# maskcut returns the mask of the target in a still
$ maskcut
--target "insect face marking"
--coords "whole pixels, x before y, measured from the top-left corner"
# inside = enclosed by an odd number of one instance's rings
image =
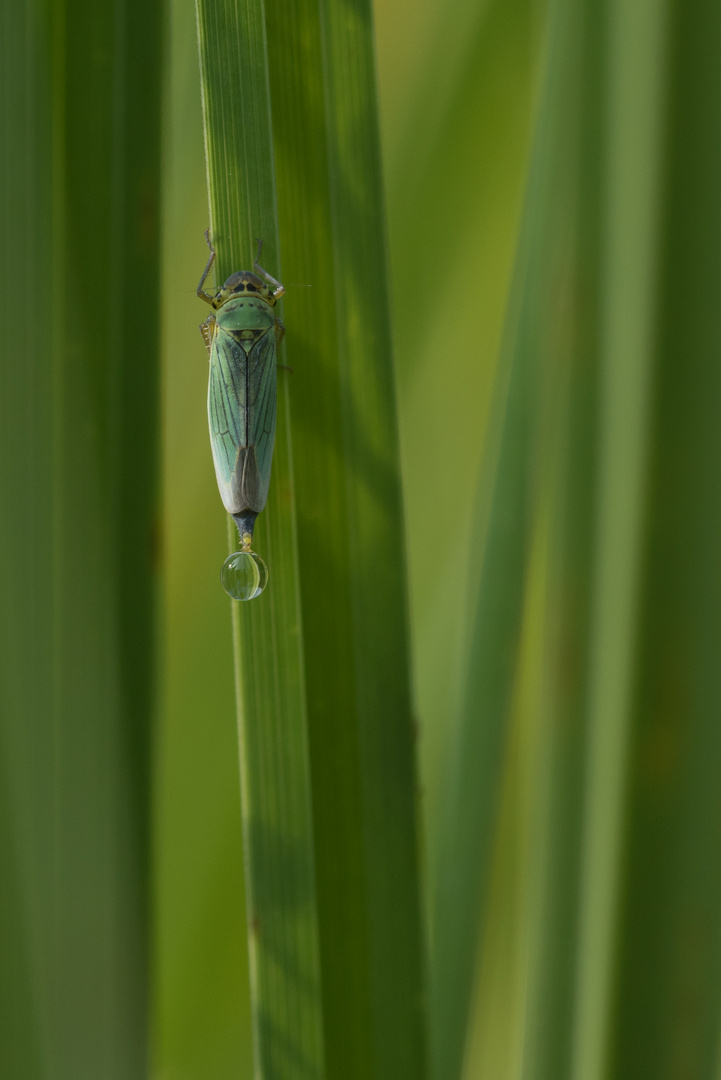
[[[212,306],[217,310],[230,299],[240,294],[256,296],[271,306],[275,305],[276,300],[272,288],[263,282],[254,273],[247,271],[241,271],[230,276],[219,290],[212,301]]]

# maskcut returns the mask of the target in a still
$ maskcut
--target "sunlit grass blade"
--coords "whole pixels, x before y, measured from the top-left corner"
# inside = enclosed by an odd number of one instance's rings
[[[128,1080],[145,1075],[147,1056],[147,940],[148,774],[154,668],[153,568],[157,555],[155,520],[158,377],[158,221],[161,4],[129,1],[113,8],[72,1],[59,7],[28,2],[4,7],[0,34],[3,80],[2,286],[6,380],[2,400],[0,484],[6,515],[0,550],[0,619],[4,893],[2,983],[1,1073],[18,1078],[93,1075]]]
[[[482,499],[474,532],[477,538],[476,605],[470,640],[459,728],[450,751],[445,785],[441,787],[432,909],[431,944],[431,1019],[432,1075],[438,1080],[455,1080],[461,1072],[469,1021],[479,935],[486,913],[506,751],[508,743],[522,624],[531,519],[530,428],[531,405],[539,384],[532,355],[518,347],[518,361],[503,362],[497,381],[497,398],[491,428],[496,445],[488,448],[484,488],[491,496]]]
[[[561,633],[575,649],[576,689],[567,687],[563,708],[572,711],[583,693],[584,591],[587,579],[590,487],[588,473],[593,467],[593,425],[584,423],[594,392],[595,309],[593,216],[585,213],[584,199],[595,207],[595,188],[585,180],[580,138],[592,109],[578,88],[580,65],[568,43],[588,31],[582,20],[555,10],[551,26],[552,45],[539,117],[515,278],[484,459],[472,549],[477,552],[470,574],[474,620],[464,678],[461,723],[451,754],[437,843],[433,925],[433,1039],[435,1080],[451,1080],[460,1074],[464,1057],[479,946],[486,934],[494,854],[498,840],[500,803],[513,723],[524,723],[523,712],[536,712],[537,702],[521,695],[524,665],[537,666],[533,653],[543,639],[537,625],[530,654],[524,658],[522,644],[528,606],[538,604],[539,574],[544,575],[545,550],[549,540],[566,548],[562,571],[570,578],[575,602],[562,616],[571,620]],[[587,444],[580,452],[568,453],[580,429]],[[567,536],[569,502],[575,511]],[[593,87],[592,70],[586,70],[589,87]]]
[[[270,566],[270,585],[262,597],[234,608],[243,816],[252,1008],[257,1071],[264,1078],[323,1077],[322,1016],[301,624],[289,425],[288,372],[280,372],[277,431],[270,499],[256,527],[254,545]],[[198,1],[197,10],[212,235],[218,254],[217,273],[220,283],[234,270],[252,269],[256,237],[263,239],[263,264],[272,275],[281,278],[275,199],[272,136],[263,4],[246,0],[239,3]]]
[[[380,80],[384,120],[384,164],[387,174],[394,325],[414,651],[414,680],[421,733],[419,751],[423,810],[428,832],[428,887],[434,888],[439,777],[457,725],[459,678],[468,633],[466,568],[478,540],[471,536],[472,509],[483,447],[526,182],[538,59],[542,51],[543,6],[518,0],[455,4],[451,20],[440,3],[427,7],[420,18],[416,4],[401,1],[377,7]],[[428,573],[428,492],[442,492],[441,558]],[[410,27],[427,39],[412,79],[403,71],[416,46]],[[462,317],[449,319],[446,312],[457,305]]]

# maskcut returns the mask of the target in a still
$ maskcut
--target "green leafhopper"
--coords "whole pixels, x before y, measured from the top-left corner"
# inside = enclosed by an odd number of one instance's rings
[[[221,576],[225,590],[236,599],[249,599],[261,593],[267,579],[265,564],[251,549],[255,520],[265,506],[269,486],[276,425],[276,364],[277,348],[284,334],[284,326],[273,310],[276,302],[284,293],[284,287],[255,261],[255,273],[246,270],[233,273],[213,297],[203,289],[215,259],[215,251],[206,230],[206,239],[211,252],[197,289],[197,295],[214,309],[200,328],[209,356],[208,415],[211,445],[217,481],[223,504],[236,523],[240,535],[241,549],[226,560]]]

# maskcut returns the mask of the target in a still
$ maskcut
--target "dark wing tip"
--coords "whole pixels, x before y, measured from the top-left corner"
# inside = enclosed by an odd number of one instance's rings
[[[238,447],[235,468],[233,476],[234,486],[234,503],[243,508],[239,513],[243,513],[246,509],[252,511],[259,512],[264,508],[261,504],[261,487],[255,445]]]

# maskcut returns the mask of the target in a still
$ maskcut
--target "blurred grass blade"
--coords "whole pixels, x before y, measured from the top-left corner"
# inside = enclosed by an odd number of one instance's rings
[[[472,513],[515,254],[528,170],[538,61],[543,52],[543,5],[517,0],[455,3],[451,20],[441,4],[429,5],[421,15],[408,0],[377,8],[384,125],[384,164],[387,168],[394,303],[393,316],[409,563],[416,695],[421,731],[419,750],[423,793],[422,808],[428,830],[428,887],[432,896],[439,780],[457,725],[460,672],[468,635],[466,566],[477,537],[470,541]],[[442,557],[428,568],[428,492],[443,492]],[[410,86],[404,72],[404,51],[414,48],[406,29],[425,21],[426,43]],[[459,301],[459,282],[469,283],[462,319],[447,319],[446,312]],[[433,438],[429,437],[428,416],[433,416]]]
[[[322,1010],[301,626],[292,478],[287,371],[279,378],[277,432],[269,504],[256,525],[254,546],[268,562],[271,583],[259,599],[232,607],[235,633],[251,991],[256,1068],[265,1079],[323,1076]],[[197,11],[212,235],[217,251],[217,280],[221,282],[234,270],[252,268],[255,252],[254,237],[263,238],[263,264],[270,273],[282,280],[276,218],[272,136],[263,4],[253,0],[198,0]]]
[[[478,937],[489,895],[490,877],[523,619],[531,504],[530,448],[531,412],[538,381],[532,354],[518,345],[513,362],[500,362],[482,487],[491,497],[482,498],[473,532],[477,547],[475,613],[471,634],[458,732],[450,750],[445,786],[440,790],[431,933],[431,1020],[432,1074],[435,1080],[453,1080],[461,1074],[475,972]]]
[[[460,729],[452,749],[439,826],[432,936],[434,1080],[454,1080],[462,1071],[480,941],[487,930],[492,872],[511,725],[522,720],[519,708],[536,710],[536,702],[519,698],[524,664],[536,662],[522,653],[522,636],[528,605],[537,604],[539,584],[530,573],[544,575],[543,564],[532,557],[534,542],[546,551],[550,489],[560,486],[563,494],[550,520],[551,542],[565,545],[564,570],[577,592],[562,633],[577,651],[578,687],[567,687],[563,708],[572,710],[583,687],[583,672],[584,580],[589,557],[588,474],[594,463],[587,451],[567,453],[579,429],[592,445],[593,425],[583,428],[594,391],[594,216],[586,214],[586,201],[595,209],[595,189],[586,180],[578,137],[593,109],[578,84],[582,65],[569,43],[588,32],[581,17],[556,5],[550,17],[551,39],[513,289],[507,319],[506,338],[497,377],[472,545],[477,554],[471,572],[474,622],[466,664]],[[570,536],[563,534],[568,499],[575,509]],[[587,86],[594,89],[593,70],[586,69]],[[572,830],[577,817],[563,825]]]
[[[662,161],[660,138],[666,91],[663,82],[666,20],[659,4],[614,4],[609,7],[604,29],[586,37],[587,67],[594,61],[604,76],[598,81],[603,140],[589,131],[586,145],[601,145],[603,157],[596,169],[602,190],[599,209],[592,215],[604,224],[596,256],[599,267],[599,387],[594,422],[598,454],[590,577],[593,583],[592,603],[585,615],[588,622],[585,698],[575,704],[576,714],[584,714],[585,761],[572,760],[567,778],[556,766],[549,787],[572,790],[582,775],[586,789],[549,821],[548,847],[557,857],[545,867],[547,904],[538,933],[541,961],[534,995],[537,1013],[528,1076],[549,1078],[561,1075],[601,1076],[607,1064],[609,985],[612,973],[627,746],[635,641],[638,631],[638,598],[654,324]],[[556,681],[557,701],[567,697],[567,661],[558,659]],[[573,859],[559,823],[562,816],[577,823]],[[570,581],[556,586],[559,595],[573,595]],[[554,958],[554,950],[567,958],[561,965]],[[573,445],[583,445],[580,430]]]
[[[440,847],[434,927],[435,1076],[452,1080],[462,1065],[477,926],[484,931],[509,725],[519,719],[542,747],[532,780],[537,790],[529,823],[532,892],[523,902],[529,924],[523,1077],[598,1079],[604,1076],[713,1076],[717,1067],[721,951],[718,786],[712,771],[719,755],[721,617],[718,413],[721,391],[718,363],[721,217],[713,195],[721,178],[718,115],[706,104],[721,97],[713,46],[721,39],[721,18],[715,10],[669,5],[668,14],[651,4],[601,6],[591,0],[554,5],[548,71],[519,263],[520,301],[509,317],[512,346],[508,391],[499,383],[496,411],[498,451],[491,440],[477,536],[482,554],[462,729],[455,749]],[[539,590],[545,597],[534,657],[518,651],[524,608]],[[544,673],[518,713],[525,663]],[[541,535],[543,560],[531,559],[534,537]]]
[[[292,380],[294,464],[313,792],[327,1071],[332,1080],[421,1080],[425,1073],[425,990],[420,919],[402,509],[374,65],[371,4],[272,0],[267,6],[280,222],[286,279],[313,287],[289,291],[287,302],[288,350],[295,373]]]
[[[716,60],[721,37],[721,9],[700,3],[672,3],[660,14],[656,5],[642,6],[632,21],[622,4],[614,5],[613,40],[617,52],[614,112],[613,230],[609,261],[608,394],[604,419],[606,546],[599,559],[592,709],[592,780],[587,838],[588,871],[584,881],[584,935],[580,957],[583,974],[577,1076],[589,1077],[712,1077],[718,1074],[718,1019],[721,1002],[721,891],[719,785],[721,690],[721,470],[721,371],[718,354],[721,337],[721,212],[717,196],[721,179],[721,70]],[[627,98],[638,98],[639,68],[655,95],[642,132],[627,128]],[[629,488],[627,456],[619,453],[619,433],[633,449],[639,430],[645,437],[636,455],[642,468],[636,490]],[[630,41],[645,65],[628,55]],[[636,530],[623,545],[629,523]]]
[[[526,290],[536,296],[535,310],[526,310],[529,336],[534,337],[544,382],[535,421],[539,436],[536,453],[539,514],[547,529],[545,565],[535,573],[543,581],[546,601],[536,659],[542,672],[525,719],[534,726],[538,750],[532,773],[533,793],[528,825],[528,894],[524,905],[530,929],[526,939],[528,978],[524,1019],[523,1077],[556,1078],[569,1075],[574,1042],[580,881],[588,731],[587,708],[595,532],[597,513],[601,275],[604,245],[603,182],[605,167],[603,113],[605,32],[598,4],[553,4],[545,95],[540,122],[538,156],[545,161],[545,183],[532,212],[536,222],[536,263]]]
[[[0,548],[0,605],[3,890],[0,1067],[3,1076],[137,1078],[145,1075],[147,1054],[147,894],[148,772],[154,643],[152,572],[156,483],[158,336],[157,310],[161,4],[129,1],[106,7],[76,0],[53,6],[29,1],[3,7],[0,41],[3,78],[2,286],[6,383],[2,397],[0,486],[7,519]]]

